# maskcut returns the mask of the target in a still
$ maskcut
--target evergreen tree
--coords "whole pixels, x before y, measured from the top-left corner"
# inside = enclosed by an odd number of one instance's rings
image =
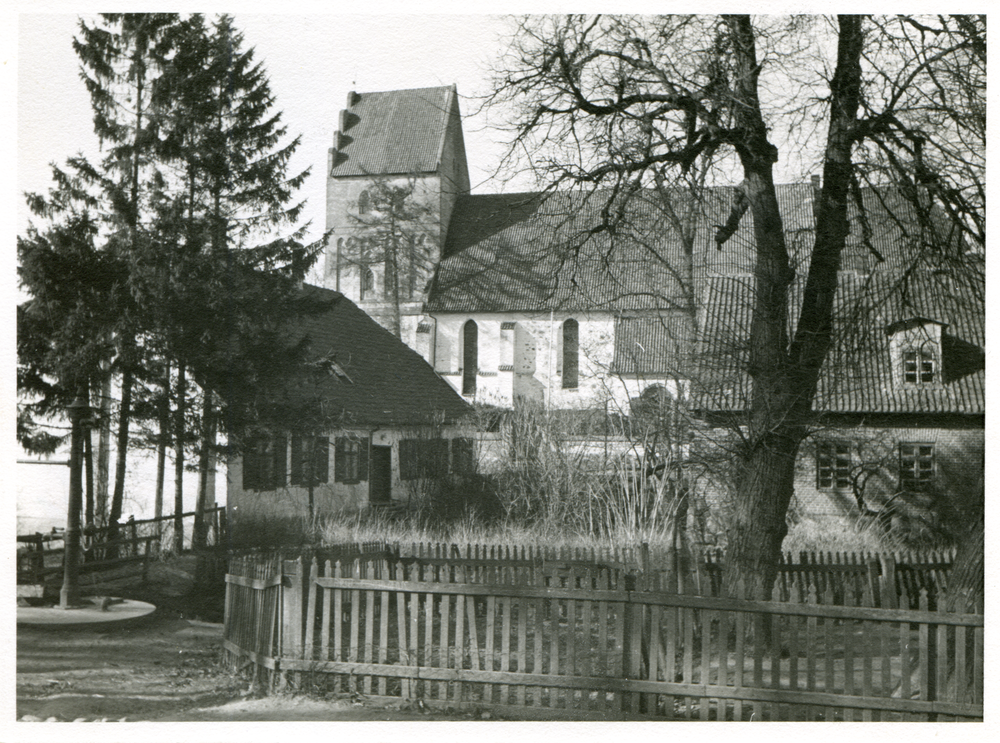
[[[72,162],[78,173],[100,187],[109,237],[107,249],[128,261],[134,260],[148,245],[149,239],[142,221],[145,200],[144,183],[155,166],[155,143],[159,113],[155,104],[155,88],[158,76],[173,45],[172,31],[179,20],[175,14],[104,14],[92,26],[81,20],[74,48],[81,63],[81,76],[90,96],[93,113],[94,130],[106,152],[97,169],[79,158]],[[121,516],[134,382],[143,364],[137,344],[140,322],[137,312],[129,312],[123,307],[113,335],[116,349],[115,371],[120,374],[121,399],[119,404],[114,489],[107,519],[114,526]],[[106,397],[102,404],[106,421],[109,402]]]

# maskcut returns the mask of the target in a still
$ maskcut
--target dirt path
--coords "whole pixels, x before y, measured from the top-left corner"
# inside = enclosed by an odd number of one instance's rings
[[[248,683],[224,671],[219,666],[222,625],[160,615],[130,628],[97,631],[17,629],[16,715],[19,720],[92,721],[229,721],[318,720],[372,721],[458,720],[481,719],[476,713],[442,713],[412,709],[385,708],[344,700],[324,700],[284,695],[262,698],[250,697]]]

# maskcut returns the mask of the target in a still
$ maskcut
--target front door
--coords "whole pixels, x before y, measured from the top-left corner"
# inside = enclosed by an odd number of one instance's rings
[[[372,445],[370,451],[370,458],[369,462],[370,470],[369,482],[370,488],[370,502],[374,504],[386,504],[391,502],[391,485],[392,477],[391,454],[391,446],[376,446]]]

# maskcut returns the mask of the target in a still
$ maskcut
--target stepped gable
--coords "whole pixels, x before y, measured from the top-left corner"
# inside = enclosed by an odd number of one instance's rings
[[[430,173],[438,170],[449,117],[458,115],[456,90],[453,86],[348,94],[348,108],[341,113],[340,128],[334,142],[335,152],[329,176],[355,176]]]
[[[307,376],[291,383],[285,393],[289,399],[319,396],[324,415],[345,425],[421,425],[456,422],[471,411],[469,406],[421,357],[339,292],[308,285],[305,289],[319,300],[329,300],[331,305],[328,311],[299,320],[289,334],[295,338],[308,337],[310,357],[317,362]]]

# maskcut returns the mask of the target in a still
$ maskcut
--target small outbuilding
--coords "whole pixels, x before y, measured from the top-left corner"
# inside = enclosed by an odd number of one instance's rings
[[[274,396],[299,409],[306,408],[299,425],[246,432],[237,443],[228,465],[228,508],[232,525],[278,518],[319,516],[373,506],[387,507],[413,501],[445,482],[455,483],[475,470],[472,431],[462,424],[472,409],[422,358],[339,292],[309,286],[305,289],[327,304],[328,309],[298,321],[289,338],[307,342],[308,358],[302,373]]]

